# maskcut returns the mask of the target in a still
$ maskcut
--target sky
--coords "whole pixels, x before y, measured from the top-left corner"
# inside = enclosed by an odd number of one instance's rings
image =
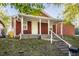
[[[7,12],[8,17],[9,16],[17,16],[19,12],[13,7],[12,9],[10,5],[7,6],[3,9]]]
[[[45,8],[46,7],[44,10],[48,15],[52,17],[57,18],[58,16],[61,18],[64,16],[59,16],[60,15],[62,14],[63,10],[63,6],[58,7],[54,5],[47,6],[49,5],[45,4]],[[10,8],[12,7],[8,5],[6,8],[3,9],[7,12],[8,17],[9,16],[14,16],[18,15],[18,11],[14,8]]]
[[[59,6],[53,5],[48,6],[47,9],[46,7],[44,11],[49,15],[55,18],[62,18],[63,16],[63,12],[64,8],[63,7],[65,6],[62,5],[58,7]],[[46,4],[46,6],[47,6],[47,5]]]

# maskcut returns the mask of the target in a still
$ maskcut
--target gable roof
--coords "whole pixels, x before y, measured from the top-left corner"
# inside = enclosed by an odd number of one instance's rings
[[[47,12],[43,11],[40,12],[44,15],[46,16],[44,17],[52,17],[50,16],[49,16]]]
[[[40,13],[42,14],[38,16],[50,17],[49,16],[46,12],[42,11]]]
[[[48,17],[52,17],[48,15],[49,14],[44,11],[40,11],[40,14],[36,15],[37,16],[41,16]]]

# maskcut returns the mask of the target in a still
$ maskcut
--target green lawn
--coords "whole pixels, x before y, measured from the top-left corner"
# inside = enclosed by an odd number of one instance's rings
[[[6,55],[13,56],[20,56],[18,55],[25,56],[61,56],[66,54],[63,54],[60,50],[56,48],[56,45],[55,47],[53,42],[52,46],[49,41],[43,40],[33,39],[29,39],[23,40],[25,39],[20,40],[16,39],[11,40],[5,39],[4,40],[0,39],[0,55],[3,55],[8,56]]]
[[[79,48],[79,37],[75,37],[74,35],[74,37],[70,36],[64,36],[64,39],[71,44],[72,44],[72,46]]]

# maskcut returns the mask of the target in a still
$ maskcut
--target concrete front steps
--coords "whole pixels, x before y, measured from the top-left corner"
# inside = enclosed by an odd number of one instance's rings
[[[54,43],[56,47],[60,50],[65,54],[68,55],[69,53],[69,48],[67,44],[66,44],[62,41],[55,41],[55,43]]]
[[[52,34],[52,39],[56,40],[55,42],[54,40],[54,45],[65,54],[68,55],[69,55],[69,47],[66,43],[59,39],[56,35]],[[61,36],[60,35],[60,37],[61,37]],[[63,38],[63,40],[64,40],[64,39]]]

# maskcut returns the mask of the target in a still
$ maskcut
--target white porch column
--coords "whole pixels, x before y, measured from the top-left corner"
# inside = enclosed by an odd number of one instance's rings
[[[61,22],[61,35],[63,38],[63,22]]]
[[[50,27],[50,21],[48,19],[48,33],[49,35]]]
[[[57,23],[56,25],[56,35],[57,33]]]
[[[23,16],[21,19],[21,28],[20,39],[22,38],[23,30]]]
[[[23,18],[22,16],[21,23],[21,36],[23,33]]]
[[[40,32],[39,33],[41,36],[41,18],[39,23],[40,27],[39,25],[40,28]]]
[[[14,25],[13,23],[14,27],[14,38],[16,35],[16,19],[12,19],[14,20]]]

